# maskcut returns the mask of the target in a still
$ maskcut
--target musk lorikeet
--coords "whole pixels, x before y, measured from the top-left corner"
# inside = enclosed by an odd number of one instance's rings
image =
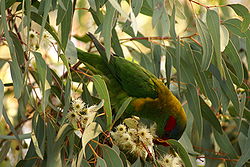
[[[92,54],[82,51],[78,48],[78,59],[82,62],[95,74],[101,75],[105,81],[109,90],[111,102],[115,108],[120,106],[126,98],[133,97],[133,99],[124,113],[128,116],[133,115],[153,121],[157,124],[156,134],[160,137],[157,141],[161,143],[162,140],[171,139],[179,139],[185,130],[186,124],[186,115],[179,101],[164,84],[161,80],[139,65],[116,55],[112,54],[109,61],[106,59],[105,50],[103,47],[91,33],[89,36],[93,41],[100,55]]]

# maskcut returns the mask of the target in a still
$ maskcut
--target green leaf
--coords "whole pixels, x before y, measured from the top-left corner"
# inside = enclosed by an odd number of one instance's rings
[[[135,16],[139,16],[138,15],[140,12],[143,2],[143,0],[135,0],[131,2],[131,6],[134,14]]]
[[[25,63],[24,56],[25,58],[24,53],[24,52],[20,41],[17,36],[17,35],[12,32],[8,32],[10,33],[10,37],[12,38],[13,43],[15,47],[15,51],[17,59],[19,66],[23,66]]]
[[[61,43],[64,51],[65,47],[66,48],[68,41],[70,33],[72,26],[73,9],[72,5],[72,1],[69,1],[67,6],[67,10],[65,16],[62,21],[61,24]]]
[[[173,139],[171,139],[167,140],[167,143],[170,144],[171,147],[175,150],[182,160],[185,166],[186,167],[192,167],[191,161],[190,160],[188,154],[182,145],[177,141]]]
[[[71,85],[72,81],[71,78],[68,77],[66,83],[64,97],[64,105],[65,103],[63,110],[63,115],[66,116],[67,112],[70,107],[71,93]]]
[[[187,86],[187,91],[185,95],[186,98],[188,102],[188,106],[194,117],[194,122],[197,128],[197,130],[199,133],[199,141],[201,141],[203,132],[203,123],[201,110],[199,97],[198,96],[196,87],[190,84],[188,85]]]
[[[93,77],[94,81],[94,85],[100,98],[104,100],[104,108],[106,116],[107,122],[107,130],[110,130],[112,122],[112,113],[110,100],[108,90],[106,85],[104,81],[101,76],[97,75],[96,75],[94,76]]]
[[[241,21],[238,19],[232,18],[234,19],[229,19],[223,22],[223,25],[231,32],[241,37],[246,37],[246,33],[248,32],[250,31],[248,31],[245,33],[241,31],[240,24],[241,26],[242,21]]]
[[[45,108],[47,107],[49,100],[50,91],[51,87],[50,88],[49,78],[51,78],[50,74],[48,70],[48,67],[43,58],[41,54],[37,52],[33,52],[33,53],[35,57],[37,68],[38,73],[39,77],[40,85],[42,92],[42,96],[43,94],[41,105],[42,103],[42,111],[45,112]]]
[[[49,13],[52,0],[43,0],[45,1],[44,4],[43,14],[41,28],[40,32],[39,43],[41,42],[43,36],[43,32],[45,27],[46,21],[47,23],[47,18]]]
[[[65,52],[65,54],[67,58],[69,63],[71,64],[75,64],[77,61],[77,50],[73,42],[69,40],[66,47]]]
[[[221,48],[219,47],[221,46],[220,41],[220,23],[219,16],[217,12],[213,10],[209,10],[208,8],[207,12],[207,16],[206,19],[208,30],[212,38],[213,44],[213,46],[210,46],[214,48],[215,58],[214,56],[215,64],[219,70],[223,78],[224,78],[225,74],[224,75],[224,70],[222,64]],[[212,53],[211,54],[212,56]]]
[[[136,161],[130,166],[132,167],[142,167],[143,166],[140,158],[138,157]]]
[[[4,135],[0,135],[0,139],[11,140],[16,140],[16,137],[14,136]],[[18,135],[21,141],[22,140],[31,138],[31,133],[26,133],[28,134],[24,134]]]
[[[224,25],[220,25],[220,51],[223,52],[225,48],[228,44],[229,40],[229,33],[225,26]]]
[[[248,65],[248,71],[250,68],[250,47],[247,47],[246,50],[246,54]],[[246,46],[250,46],[250,30],[246,32]]]
[[[35,148],[35,150],[38,156],[43,160],[43,156],[41,150],[40,150],[38,141],[34,132],[35,131],[32,131],[31,136],[31,138]]]
[[[97,157],[97,161],[96,166],[99,167],[107,167],[107,165],[105,161],[105,160],[100,157]]]
[[[237,158],[237,153],[230,141],[228,137],[225,133],[221,134],[220,135],[217,131],[213,131],[214,133],[213,132],[216,141],[221,149],[224,153],[228,153],[228,156],[231,158],[235,158],[233,159]]]
[[[23,86],[22,75],[21,70],[18,64],[17,56],[15,50],[15,46],[10,35],[8,28],[7,20],[5,12],[5,2],[6,1],[2,0],[0,4],[1,8],[1,20],[3,27],[5,36],[8,43],[8,45],[10,52],[12,60],[12,62],[9,62],[10,66],[12,79],[14,83],[14,92],[15,96],[17,99],[20,98],[22,90],[23,90]]]
[[[240,57],[236,49],[236,48],[231,40],[230,40],[224,52],[228,57],[229,62],[231,62],[231,64],[234,69],[236,73],[236,77],[237,75],[239,86],[243,81],[244,77],[243,68]]]
[[[220,86],[224,93],[232,102],[237,111],[239,111],[239,103],[236,91],[235,90],[232,80],[229,74],[229,72],[223,60],[223,65],[225,70],[226,78],[227,78],[226,80],[222,80],[219,72],[217,68],[213,66],[210,66],[210,69],[209,69],[212,73],[215,78],[216,78],[220,85]]]
[[[101,34],[104,38],[104,43],[106,56],[109,62],[110,58],[111,41],[112,30],[113,28],[113,22],[115,14],[115,9],[108,1],[106,4],[106,11],[107,11],[105,16],[104,19],[103,23],[102,32]]]
[[[240,120],[238,127],[239,125],[238,132],[239,133],[241,128],[243,115],[246,103],[246,93],[242,93],[242,95],[241,93],[239,98],[240,98],[239,102],[240,100],[239,106],[240,104],[239,109],[240,109],[239,112],[239,119],[240,117],[239,122]]]
[[[165,69],[166,73],[167,83],[168,87],[169,87],[171,79],[171,75],[172,67],[173,63],[171,53],[170,54],[167,48],[166,50],[166,54]]]
[[[203,71],[207,70],[211,62],[213,53],[213,46],[212,39],[209,33],[208,28],[202,21],[203,20],[197,19],[196,21],[196,25],[198,33],[199,33],[203,50],[202,60],[201,67],[202,71]]]
[[[175,4],[173,7],[172,13],[170,17],[170,33],[171,37],[175,40],[173,41],[176,41],[176,29],[175,24],[176,26],[175,20],[176,22],[175,18],[176,12]]]
[[[63,125],[59,130],[55,139],[55,143],[56,142],[65,137],[65,134],[68,134],[69,131],[73,130],[70,124],[67,123]]]
[[[153,29],[158,23],[162,23],[160,21],[163,14],[164,11],[165,13],[165,9],[164,6],[163,1],[155,0],[154,3],[156,4],[154,4],[155,6],[154,7],[152,19],[152,23]]]
[[[103,153],[103,159],[105,160],[108,167],[124,167],[123,163],[118,153],[113,149],[108,146],[109,145],[103,144],[105,145],[101,145],[101,149]]]
[[[82,155],[84,155],[86,158],[85,152],[85,148],[87,144],[90,140],[95,138],[103,131],[101,127],[98,123],[94,122],[91,122],[85,129],[82,136],[82,143],[81,156],[80,155],[79,153],[79,157],[83,157]],[[78,159],[81,160],[81,158]],[[77,162],[80,163],[80,161]]]
[[[180,89],[181,73],[181,65],[180,67],[181,61],[181,55],[183,54],[181,45],[179,36],[177,39],[176,54],[176,65],[177,75],[178,89],[180,94],[180,90],[182,89]]]
[[[113,124],[120,118],[132,100],[132,97],[128,97],[123,103],[117,112],[117,113],[113,122]]]
[[[129,16],[125,13],[119,4],[118,1],[114,0],[108,0],[109,2],[113,7],[114,8],[121,14],[121,16],[125,17],[127,20],[130,20]]]
[[[91,41],[91,38],[86,34],[85,34],[82,36],[74,35],[73,37],[82,42],[86,43]]]
[[[243,32],[247,31],[250,23],[250,14],[247,8],[247,7],[244,6],[240,4],[230,4],[226,6],[229,6],[235,11],[237,15],[241,16],[243,18],[243,22],[241,24],[241,31]]]
[[[65,7],[65,6],[67,7],[69,6],[69,2],[71,1],[65,0],[59,0],[58,3],[58,8],[56,21],[56,25],[59,25],[61,23],[65,16],[67,12],[66,13],[67,9]]]
[[[2,147],[1,146],[0,159],[0,163],[5,159],[10,149],[11,145],[11,141],[7,141],[7,143],[6,141]]]
[[[2,82],[2,80],[0,80],[0,118],[2,115],[3,105],[4,91],[4,86]]]
[[[19,138],[18,134],[10,120],[5,110],[3,110],[2,113],[5,120],[11,131],[14,135],[18,141],[20,143],[21,143],[21,139]]]
[[[16,98],[20,98],[21,96],[21,95],[23,88],[23,80],[21,72],[19,67],[18,66],[16,61],[12,61],[14,62],[9,62],[11,74],[13,80],[14,88],[14,93]]]
[[[111,40],[112,44],[111,42],[112,47],[114,50],[114,51],[118,56],[123,57],[124,57],[123,51],[121,45],[120,46],[120,41],[116,31],[114,28],[112,31],[112,36]]]
[[[221,134],[223,134],[223,131],[219,121],[212,110],[211,109],[205,102],[200,96],[200,98],[201,112],[203,118],[207,120],[213,128],[219,132]]]
[[[239,161],[237,162],[235,167],[240,167],[244,165],[250,158],[250,148],[249,150],[250,146],[250,127],[248,130],[248,136],[244,146],[244,148],[248,148],[246,149],[244,149],[241,156],[240,157]]]

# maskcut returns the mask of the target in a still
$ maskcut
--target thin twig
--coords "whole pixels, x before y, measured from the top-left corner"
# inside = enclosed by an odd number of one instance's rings
[[[156,40],[166,40],[175,39],[172,37],[162,37],[156,36],[158,37],[139,37],[127,38],[119,39],[122,40],[126,40],[130,41],[135,40],[149,40],[147,41]],[[194,34],[187,36],[180,37],[180,39],[191,38],[198,35],[199,34],[195,33]]]
[[[200,6],[202,6],[206,8],[210,8],[219,7],[224,7],[229,5],[209,5],[211,6],[203,4],[199,2],[192,0],[188,0],[191,2],[196,4]]]

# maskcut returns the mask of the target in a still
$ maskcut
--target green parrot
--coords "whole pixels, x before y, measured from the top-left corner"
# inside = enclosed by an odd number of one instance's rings
[[[133,115],[153,121],[158,124],[157,125],[156,133],[159,138],[155,140],[157,144],[164,144],[164,141],[168,139],[174,139],[178,140],[184,132],[186,125],[186,114],[179,101],[164,84],[163,82],[151,73],[139,65],[116,55],[112,54],[109,61],[107,60],[104,47],[101,45],[93,35],[89,33],[88,35],[93,41],[100,54],[101,55],[91,54],[78,49],[78,59],[83,63],[95,74],[101,75],[105,81],[109,91],[112,105],[117,106],[117,108],[122,104],[125,99],[132,97],[133,99],[125,112],[125,115],[129,116]]]

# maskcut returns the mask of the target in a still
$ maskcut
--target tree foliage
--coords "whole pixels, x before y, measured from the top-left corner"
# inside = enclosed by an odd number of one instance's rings
[[[132,158],[113,143],[110,133],[115,127],[131,99],[127,99],[121,106],[117,113],[113,113],[108,90],[103,78],[97,75],[93,76],[77,59],[77,46],[92,54],[97,52],[90,39],[85,32],[91,31],[100,36],[106,51],[107,60],[112,52],[123,57],[130,58],[163,80],[166,84],[182,103],[188,117],[187,127],[180,141],[169,140],[169,147],[154,146],[156,157],[160,157],[167,153],[175,151],[182,160],[185,166],[195,166],[197,159],[205,160],[205,166],[216,166],[222,163],[228,166],[245,166],[249,165],[250,154],[249,149],[250,132],[249,128],[250,116],[249,86],[250,48],[250,14],[246,6],[239,4],[233,4],[223,1],[216,1],[212,4],[204,4],[197,1],[161,0],[56,0],[23,0],[1,0],[0,35],[0,49],[7,46],[10,56],[0,57],[0,77],[3,70],[10,69],[11,83],[4,78],[0,78],[0,112],[2,121],[0,125],[0,165],[7,166],[11,163],[17,166],[128,166],[161,166],[158,162],[150,156],[146,159]],[[86,104],[78,103],[87,110],[99,111],[91,116],[84,126],[70,122],[74,115],[69,115],[70,111],[76,110],[73,96],[79,96]],[[14,97],[17,102],[16,115],[11,114],[7,102]],[[140,26],[142,17],[152,21],[150,25]],[[83,32],[72,33],[76,23]],[[144,27],[152,29],[148,32]]]

